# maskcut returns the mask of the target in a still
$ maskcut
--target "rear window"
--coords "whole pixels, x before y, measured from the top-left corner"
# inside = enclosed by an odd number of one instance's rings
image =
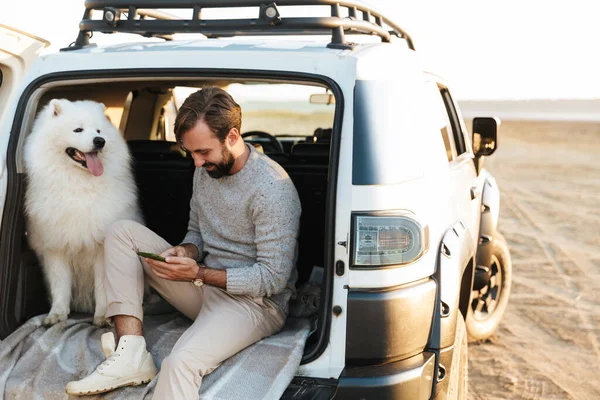
[[[357,80],[354,93],[353,160],[352,181],[353,185],[394,184],[421,176],[420,168],[418,168],[419,156],[425,149],[423,137],[420,133],[422,131],[423,105],[422,89],[418,89],[419,82],[409,83],[405,80],[401,81],[383,80]]]

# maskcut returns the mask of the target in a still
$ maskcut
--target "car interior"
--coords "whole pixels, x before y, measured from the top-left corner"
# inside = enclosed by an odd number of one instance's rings
[[[242,136],[244,140],[280,164],[290,176],[298,192],[302,208],[300,226],[297,288],[308,281],[314,267],[326,268],[325,234],[331,141],[335,110],[335,101],[327,88],[316,84],[265,81],[177,80],[160,81],[94,82],[82,84],[57,86],[44,92],[38,103],[38,111],[53,98],[65,98],[71,100],[94,100],[105,104],[107,116],[120,130],[127,142],[133,158],[133,168],[139,193],[139,199],[146,225],[172,244],[180,243],[186,233],[189,216],[189,203],[192,192],[192,180],[195,168],[191,156],[184,151],[175,140],[173,129],[177,109],[188,95],[208,84],[219,86],[229,91],[242,108]],[[26,318],[45,312],[49,309],[42,279],[37,279],[35,285],[27,285],[23,313]],[[34,253],[23,239],[22,244],[22,267],[41,277],[41,271]],[[306,345],[306,352],[316,340],[314,333],[319,330],[318,315],[313,315],[315,330]],[[324,279],[320,291],[326,286]]]

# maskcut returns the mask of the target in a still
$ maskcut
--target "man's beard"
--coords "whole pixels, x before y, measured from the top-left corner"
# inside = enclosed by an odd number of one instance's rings
[[[221,160],[218,164],[210,163],[205,163],[203,166],[204,168],[212,166],[216,167],[212,170],[206,170],[209,176],[215,179],[218,179],[224,176],[229,175],[229,173],[234,164],[235,160],[232,154],[224,144],[222,150],[223,155]]]

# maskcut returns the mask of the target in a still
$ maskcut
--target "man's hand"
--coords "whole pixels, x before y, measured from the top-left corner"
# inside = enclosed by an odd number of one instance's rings
[[[196,246],[188,243],[183,244],[179,245],[166,250],[160,254],[163,257],[175,256],[176,257],[185,257],[190,258],[195,260],[198,259],[198,250]]]
[[[178,253],[176,249],[182,246],[177,246],[160,254],[165,258],[167,262],[163,262],[147,258],[143,258],[151,267],[155,275],[159,278],[175,281],[184,281],[191,282],[197,275],[199,267],[195,260],[195,259],[185,256],[179,256],[176,254],[184,254],[180,249]],[[168,252],[174,250],[172,254]]]
[[[151,267],[154,273],[158,278],[176,281],[184,281],[189,282],[193,281],[196,277],[200,268],[205,268],[204,277],[204,283],[221,288],[226,289],[227,285],[227,271],[208,268],[203,264],[198,265],[196,261],[198,257],[198,250],[195,245],[186,243],[166,250],[160,254],[167,262],[163,262],[147,258],[143,258]]]

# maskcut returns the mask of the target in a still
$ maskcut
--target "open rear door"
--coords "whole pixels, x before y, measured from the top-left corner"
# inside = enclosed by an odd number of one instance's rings
[[[0,24],[0,126],[5,117],[4,113],[11,108],[7,107],[9,101],[28,68],[38,57],[41,50],[50,45],[50,42],[10,27]]]
[[[6,146],[8,141],[10,128],[10,123],[7,119],[9,113],[13,113],[14,107],[10,107],[13,98],[27,70],[31,65],[38,58],[39,54],[45,47],[49,46],[50,42],[10,27],[0,24],[0,218],[3,212],[6,187]]]
[[[10,270],[18,272],[19,268],[11,268],[4,257],[14,245],[13,241],[19,241],[21,236],[15,237],[14,232],[8,232],[14,224],[14,219],[22,214],[12,210],[8,212],[4,212],[6,199],[8,182],[7,165],[7,147],[19,93],[25,73],[38,57],[40,52],[51,43],[49,42],[1,24],[0,25],[0,216],[1,226],[0,233],[4,239],[0,239],[0,340],[15,329],[23,312],[21,302],[15,302],[20,288],[17,288],[18,274],[11,274]],[[15,187],[14,178],[11,190]],[[23,183],[15,185],[23,187]]]

